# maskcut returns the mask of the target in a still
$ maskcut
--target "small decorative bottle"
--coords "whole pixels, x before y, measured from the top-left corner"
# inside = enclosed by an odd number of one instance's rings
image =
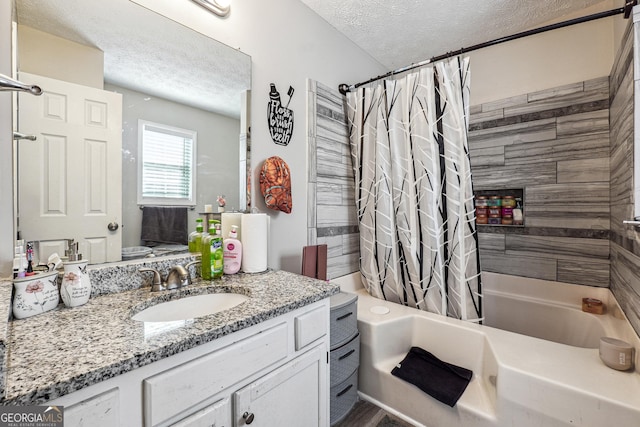
[[[513,225],[523,225],[523,208],[522,199],[520,198],[516,198],[515,201],[515,206],[513,209]]]
[[[226,202],[225,197],[224,195],[220,195],[217,197],[217,201],[219,206],[218,208],[218,212],[221,213],[225,212],[225,208]]]

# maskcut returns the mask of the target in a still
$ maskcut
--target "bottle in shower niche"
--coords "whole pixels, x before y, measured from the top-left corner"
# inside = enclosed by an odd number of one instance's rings
[[[501,200],[500,196],[495,195],[489,197],[488,204],[488,225],[496,225],[501,224],[502,221]]]
[[[515,206],[513,209],[513,225],[523,225],[523,206],[522,199],[520,198],[516,198],[515,201]]]
[[[189,234],[188,241],[188,249],[190,253],[201,253],[201,248],[203,228],[203,218],[196,218],[196,231]]]

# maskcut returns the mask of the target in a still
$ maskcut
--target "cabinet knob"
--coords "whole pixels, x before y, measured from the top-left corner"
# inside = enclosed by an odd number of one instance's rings
[[[254,415],[253,413],[245,412],[242,416],[242,417],[245,421],[245,424],[251,424],[254,420]]]

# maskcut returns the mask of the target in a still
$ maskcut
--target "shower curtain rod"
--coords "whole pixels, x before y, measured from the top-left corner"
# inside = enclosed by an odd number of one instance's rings
[[[339,92],[344,95],[349,92],[369,83],[407,71],[454,56],[510,41],[529,36],[573,25],[616,15],[624,13],[625,20],[630,16],[632,8],[637,4],[637,0],[626,2],[624,7],[614,9],[561,22],[522,32],[463,48],[455,51],[451,51],[441,55],[391,71],[385,74],[375,77],[363,82],[351,85],[345,84],[339,84]]]

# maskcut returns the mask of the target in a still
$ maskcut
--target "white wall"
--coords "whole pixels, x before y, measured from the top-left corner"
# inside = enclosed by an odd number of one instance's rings
[[[172,0],[135,0],[135,2],[172,18],[245,53],[252,57],[252,90],[251,109],[252,113],[251,152],[253,174],[252,179],[252,204],[271,216],[271,237],[268,265],[273,268],[296,272],[301,271],[301,248],[307,244],[307,204],[306,183],[307,179],[306,148],[306,79],[311,78],[335,88],[341,83],[355,83],[386,71],[382,66],[358,48],[298,0],[272,0],[268,1],[236,0],[232,1],[230,17],[223,19],[218,18],[191,2],[176,2]],[[259,196],[258,170],[264,160],[273,155],[280,156],[289,164],[292,177],[293,213],[289,214],[268,210]],[[275,144],[270,140],[266,115],[270,83],[275,83],[285,104],[289,99],[286,93],[290,85],[296,90],[288,108],[293,109],[295,121],[292,140],[286,148]]]
[[[609,75],[613,63],[615,42],[618,46],[625,22],[622,14],[614,16],[551,31],[471,52],[471,105],[475,105],[576,82]],[[554,21],[555,22],[580,17],[622,6],[624,2],[617,0],[609,0]],[[614,23],[616,28],[614,35]]]
[[[23,25],[18,25],[18,38],[19,70],[81,85],[102,89],[103,85],[104,54],[101,50],[70,41]]]

